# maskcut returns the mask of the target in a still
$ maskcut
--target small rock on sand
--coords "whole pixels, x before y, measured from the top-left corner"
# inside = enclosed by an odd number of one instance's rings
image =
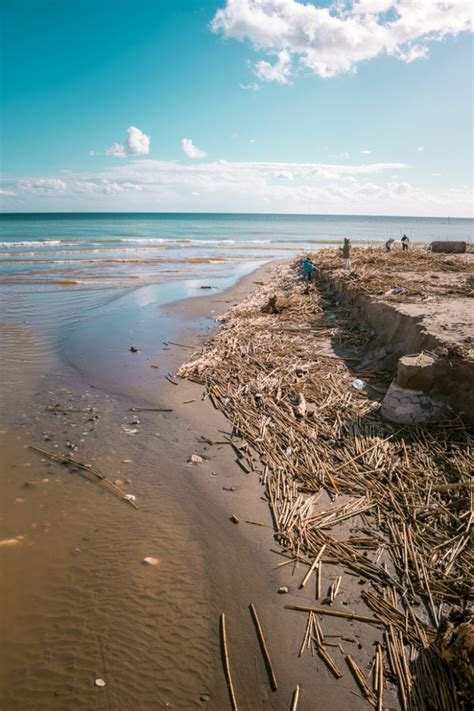
[[[196,454],[192,454],[190,458],[189,462],[193,464],[199,464],[203,462],[203,458],[200,456]]]
[[[283,587],[279,587],[277,591],[280,594],[285,594],[289,592],[289,588],[285,586],[281,586]]]
[[[120,487],[123,486],[124,483],[123,480],[119,479],[117,479],[113,481],[115,485]]]
[[[99,678],[95,680],[95,685],[98,687],[102,688],[106,686],[106,682],[103,679]]]

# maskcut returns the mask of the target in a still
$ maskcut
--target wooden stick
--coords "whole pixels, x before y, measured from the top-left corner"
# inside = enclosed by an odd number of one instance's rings
[[[317,614],[332,616],[364,622],[381,625],[383,622],[376,618],[363,616],[348,612],[342,612],[334,610],[322,608],[306,606],[290,605],[284,605],[285,609],[308,612],[313,612]]]
[[[174,411],[170,408],[151,408],[131,407],[130,410],[132,412],[171,412]]]
[[[366,682],[364,676],[356,663],[350,655],[346,655],[346,660],[354,676],[354,677],[366,699],[373,704],[375,700],[374,694]]]
[[[224,670],[228,688],[232,710],[233,711],[238,711],[238,709],[231,675],[228,652],[227,645],[225,618],[225,615],[222,611],[220,618],[220,630],[222,653],[224,666]]]
[[[300,685],[298,684],[293,694],[292,702],[290,711],[297,711],[299,701],[300,691]]]
[[[323,553],[326,548],[326,544],[323,545],[318,553],[311,566],[304,577],[300,584],[299,588],[302,589],[306,584],[309,578],[314,570],[318,564],[321,557]]]
[[[90,466],[70,458],[61,456],[38,447],[34,445],[30,445],[30,448],[60,463],[69,465],[84,471],[96,478],[106,485],[115,493],[137,510],[139,509],[138,505],[132,500],[128,498],[126,492],[119,487],[100,473],[93,470]]]
[[[271,687],[273,691],[277,691],[277,682],[267,647],[266,642],[256,610],[252,602],[249,607],[257,632],[257,634],[269,677]]]

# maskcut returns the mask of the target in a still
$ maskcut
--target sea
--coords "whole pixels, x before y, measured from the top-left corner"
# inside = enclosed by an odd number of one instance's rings
[[[160,342],[171,337],[175,325],[162,311],[158,319],[155,310],[167,303],[204,294],[207,286],[216,294],[232,285],[241,277],[267,262],[341,245],[344,237],[350,237],[354,246],[382,245],[389,238],[400,239],[405,232],[414,243],[426,243],[439,239],[473,241],[474,221],[469,219],[322,215],[129,213],[0,214],[0,338],[2,346],[0,382],[15,393],[19,382],[31,374],[43,372],[56,360],[73,362],[78,345],[88,342],[94,345],[81,359],[106,364],[125,337]]]

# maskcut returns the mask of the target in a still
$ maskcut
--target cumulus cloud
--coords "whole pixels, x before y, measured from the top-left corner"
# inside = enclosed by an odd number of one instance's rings
[[[206,152],[201,150],[196,146],[195,146],[190,138],[183,138],[181,141],[181,148],[183,152],[188,158],[195,159],[205,158],[208,154]]]
[[[7,210],[67,210],[188,211],[190,200],[199,197],[199,209],[203,211],[262,212],[416,215],[470,215],[471,193],[469,187],[449,188],[440,184],[442,179],[435,180],[437,187],[424,187],[410,180],[410,167],[402,163],[291,163],[214,161],[210,162],[163,161],[147,159],[118,162],[100,171],[69,172],[60,177],[5,177],[0,186],[16,195],[2,195],[2,209]]]
[[[255,49],[278,59],[273,64],[261,59],[254,67],[261,81],[276,81],[282,84],[288,83],[293,61],[297,60],[300,69],[305,69],[324,79],[345,72],[354,71],[359,63],[386,54],[408,63],[427,56],[429,44],[450,35],[472,30],[473,17],[471,0],[348,0],[335,0],[328,8],[297,0],[226,0],[225,6],[217,11],[211,23],[211,31],[222,33],[224,37],[250,41]]]
[[[289,51],[284,50],[278,53],[278,57],[276,62],[272,64],[263,60],[256,62],[254,66],[254,70],[258,78],[264,81],[273,81],[282,84],[288,84],[291,71],[291,63]]]
[[[127,131],[127,137],[124,144],[115,142],[111,147],[106,150],[106,155],[122,158],[129,156],[145,155],[149,154],[150,148],[150,136],[147,135],[138,128],[130,125]],[[92,151],[90,155],[94,155]]]

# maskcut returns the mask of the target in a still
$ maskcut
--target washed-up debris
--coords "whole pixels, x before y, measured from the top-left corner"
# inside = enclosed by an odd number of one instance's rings
[[[101,678],[97,678],[95,681],[95,685],[100,688],[102,688],[106,686],[106,682]]]
[[[286,586],[281,586],[277,589],[277,593],[280,594],[286,594],[289,592],[289,588]]]
[[[151,557],[145,557],[143,561],[146,564],[151,566],[155,566],[159,564],[159,560],[157,558]]]
[[[129,409],[132,412],[172,412],[173,410],[169,408],[159,408],[137,407],[133,407]]]
[[[204,459],[200,455],[194,454],[192,454],[188,462],[195,465],[203,463]]]
[[[277,691],[277,683],[266,641],[255,606],[251,603],[249,607],[252,618],[254,622],[260,646],[269,678],[270,684],[272,691]]]
[[[139,508],[135,502],[135,496],[125,494],[119,487],[100,473],[92,469],[90,465],[78,461],[68,457],[64,457],[56,453],[45,450],[34,445],[30,445],[30,448],[44,455],[53,460],[65,465],[79,470],[82,474],[84,476],[90,480],[96,480],[100,483],[112,493],[129,502],[135,509]]]
[[[364,389],[365,385],[364,381],[360,379],[357,378],[352,381],[352,385],[356,390],[360,391]]]
[[[15,537],[17,538],[12,538],[4,539],[0,540],[0,547],[13,547],[17,545],[21,542],[21,537]]]
[[[230,521],[234,523],[234,524],[238,524],[240,520],[237,515],[233,514],[230,517]]]
[[[231,674],[228,650],[225,613],[222,612],[220,618],[220,636],[222,657],[224,669],[224,672],[228,688],[232,711],[238,711],[238,707]]]
[[[472,435],[460,417],[451,413],[428,426],[390,424],[379,415],[380,403],[364,395],[367,386],[388,387],[389,380],[373,366],[351,366],[358,363],[374,335],[342,305],[338,305],[329,285],[318,280],[310,299],[295,282],[292,268],[278,266],[268,284],[226,314],[221,327],[213,332],[202,350],[177,373],[205,384],[209,400],[229,418],[234,433],[244,440],[254,461],[260,460],[260,476],[271,513],[275,539],[292,559],[305,561],[310,569],[324,544],[326,553],[312,570],[316,578],[316,597],[321,598],[321,566],[336,565],[372,584],[371,593],[360,597],[372,614],[358,614],[334,608],[345,602],[337,578],[330,587],[333,607],[294,606],[290,609],[323,615],[370,624],[385,630],[377,664],[391,668],[390,678],[396,679],[404,708],[420,711],[438,707],[448,711],[458,709],[451,676],[433,648],[439,622],[454,604],[461,604],[470,594],[468,580],[474,565],[470,536],[473,519],[471,513]],[[407,254],[383,256],[379,250],[377,256],[368,251],[363,259],[373,260],[374,270],[357,269],[357,277],[342,275],[346,279],[354,279],[361,290],[382,295],[392,280],[382,273],[393,257],[401,262]],[[271,320],[262,316],[261,307],[274,292],[284,300],[285,311]],[[418,289],[426,289],[423,272],[435,257],[421,252],[420,263],[409,255],[419,276]],[[321,342],[335,341],[344,357],[314,357],[322,351]],[[300,392],[314,407],[317,417],[299,416]],[[332,251],[327,258],[320,252],[317,261],[340,271],[341,261]],[[351,520],[354,532],[344,540],[337,537],[339,523]],[[451,258],[439,257],[441,271],[456,271]],[[321,644],[314,650],[331,669],[331,658]],[[332,503],[324,509],[318,501],[322,491],[328,493]],[[376,704],[383,695],[383,687],[372,688]],[[353,379],[363,381],[363,390],[354,393]],[[295,371],[298,365],[306,367],[304,377]],[[383,686],[385,675],[378,673],[378,684]],[[413,294],[412,286],[407,287],[406,299]]]
[[[134,353],[138,353],[138,348],[136,346],[132,345],[129,350],[130,350],[130,352]]]
[[[297,685],[297,686],[293,694],[292,700],[291,707],[290,711],[297,711],[299,702],[300,692],[300,685]]]

